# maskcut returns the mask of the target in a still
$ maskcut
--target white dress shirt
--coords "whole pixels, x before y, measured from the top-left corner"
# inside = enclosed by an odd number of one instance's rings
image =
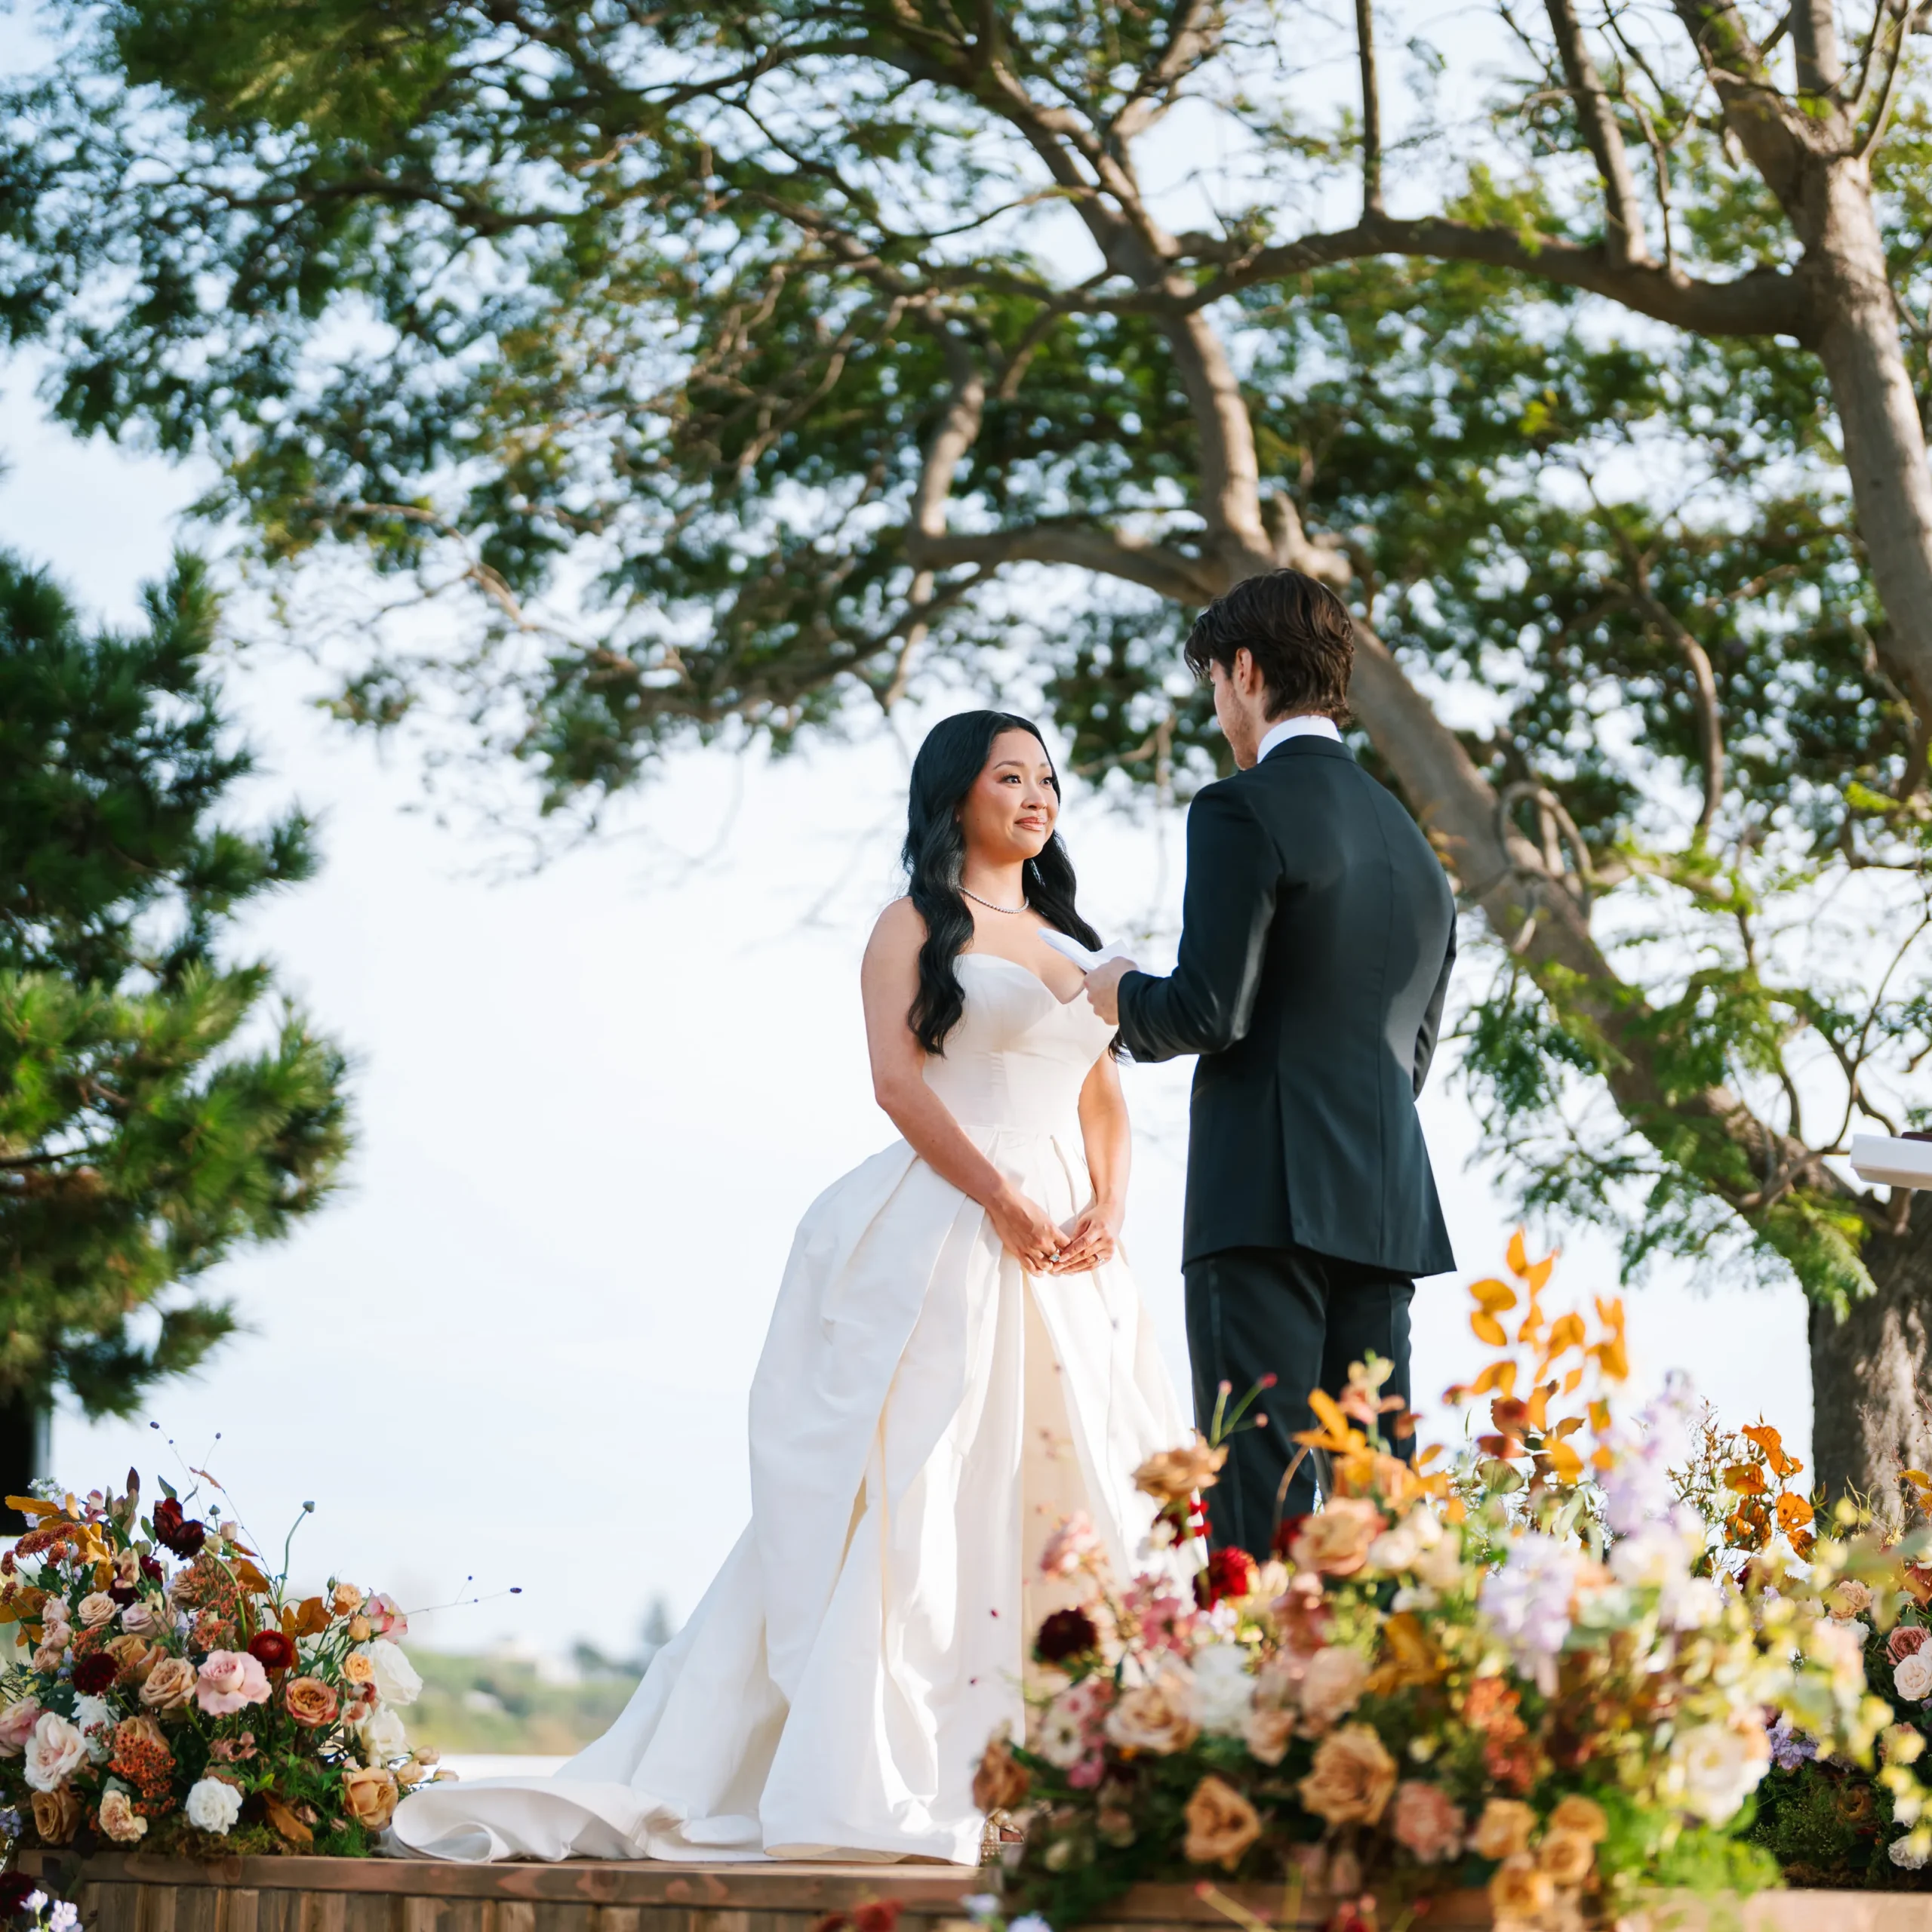
[[[1302,715],[1284,718],[1272,724],[1261,740],[1257,756],[1257,763],[1266,759],[1276,747],[1294,737],[1307,735],[1325,737],[1338,743],[1341,741],[1341,734],[1336,723],[1326,715]]]

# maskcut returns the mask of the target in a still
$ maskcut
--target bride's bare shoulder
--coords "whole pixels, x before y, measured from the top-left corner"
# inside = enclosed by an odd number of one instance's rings
[[[901,897],[887,905],[875,923],[866,949],[868,958],[887,958],[915,955],[925,940],[927,929],[924,919],[909,897]]]

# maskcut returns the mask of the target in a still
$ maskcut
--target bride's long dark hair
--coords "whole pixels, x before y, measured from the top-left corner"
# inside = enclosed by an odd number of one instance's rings
[[[919,986],[907,1017],[912,1029],[926,1052],[937,1055],[963,1014],[964,1001],[955,963],[973,935],[974,920],[961,889],[966,846],[958,811],[986,765],[995,739],[1008,731],[1024,731],[1047,749],[1037,724],[1023,716],[989,709],[959,713],[942,721],[927,735],[915,758],[910,779],[907,831],[902,856],[909,877],[909,897],[924,921],[927,934],[918,956]],[[1100,946],[1098,935],[1077,912],[1075,871],[1057,832],[1023,870],[1024,900],[1051,926],[1091,948]]]

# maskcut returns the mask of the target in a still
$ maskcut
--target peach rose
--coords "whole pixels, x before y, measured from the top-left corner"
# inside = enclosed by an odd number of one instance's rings
[[[115,1726],[113,1735],[113,1749],[115,1755],[143,1746],[148,1746],[171,1755],[171,1749],[158,1723],[151,1716],[139,1715],[123,1719]]]
[[[1460,1853],[1466,1820],[1463,1814],[1438,1786],[1422,1780],[1404,1780],[1396,1790],[1390,1828],[1397,1841],[1422,1864],[1436,1864]]]
[[[1492,1798],[1488,1801],[1469,1841],[1469,1847],[1485,1859],[1504,1861],[1525,1853],[1537,1820],[1531,1807],[1519,1801]]]
[[[281,1694],[285,1709],[295,1724],[306,1729],[321,1729],[334,1722],[339,1713],[340,1703],[337,1692],[326,1683],[309,1675],[289,1678],[284,1684]]]
[[[1295,1733],[1297,1718],[1291,1709],[1259,1706],[1251,1709],[1244,1723],[1243,1736],[1250,1754],[1264,1764],[1279,1765]]]
[[[1164,1755],[1189,1748],[1198,1735],[1198,1726],[1192,1715],[1192,1685],[1177,1670],[1165,1670],[1155,1684],[1137,1687],[1122,1694],[1108,1714],[1104,1727],[1108,1738],[1120,1748]]]
[[[331,1596],[331,1607],[334,1614],[340,1617],[352,1615],[361,1609],[365,1600],[365,1594],[359,1587],[347,1583],[339,1583],[334,1586]]]
[[[1900,1625],[1890,1633],[1887,1643],[1888,1660],[1895,1665],[1903,1661],[1906,1657],[1915,1654],[1926,1644],[1930,1632],[1923,1626]]]
[[[1247,1850],[1261,1834],[1260,1820],[1254,1807],[1238,1790],[1211,1774],[1202,1778],[1184,1809],[1188,1828],[1183,1854],[1191,1863],[1217,1863],[1232,1872]]]
[[[140,1635],[125,1634],[111,1641],[106,1647],[106,1654],[112,1657],[117,1665],[117,1683],[138,1684],[144,1681],[159,1655]]]
[[[1302,1715],[1310,1734],[1318,1735],[1329,1730],[1359,1701],[1369,1675],[1368,1666],[1357,1652],[1337,1645],[1318,1651],[1306,1666],[1299,1690]]]
[[[1367,1500],[1339,1497],[1304,1520],[1291,1543],[1290,1555],[1300,1568],[1338,1577],[1352,1574],[1364,1567],[1370,1546],[1387,1527],[1387,1520]]]
[[[185,1659],[167,1655],[155,1663],[140,1691],[140,1702],[150,1710],[168,1712],[179,1709],[194,1694],[198,1676],[193,1665]]]
[[[342,1668],[343,1678],[349,1682],[359,1685],[374,1685],[375,1676],[374,1663],[366,1652],[358,1651],[349,1654],[343,1660]]]
[[[1561,1800],[1546,1820],[1549,1831],[1577,1834],[1593,1844],[1601,1842],[1607,1835],[1609,1826],[1606,1814],[1597,1803],[1580,1795],[1571,1795]]]
[[[1843,1620],[1860,1617],[1870,1608],[1873,1598],[1869,1586],[1855,1578],[1843,1578],[1825,1595],[1829,1613],[1834,1619]]]
[[[130,1794],[124,1788],[112,1787],[103,1794],[99,1807],[100,1828],[109,1839],[122,1844],[137,1842],[148,1830],[148,1820],[136,1811]]]
[[[1539,1869],[1535,1860],[1525,1853],[1515,1853],[1503,1860],[1489,1881],[1488,1894],[1497,1923],[1533,1921],[1555,1903],[1555,1886],[1549,1875]]]
[[[112,1596],[103,1592],[96,1592],[83,1597],[78,1607],[78,1614],[83,1626],[91,1628],[100,1626],[113,1622],[119,1607]]]
[[[971,1791],[974,1804],[983,1812],[1011,1811],[1024,1802],[1030,1789],[1030,1774],[1013,1758],[1008,1739],[997,1736],[989,1741],[975,1774]]]
[[[82,1800],[71,1785],[63,1785],[51,1792],[38,1790],[31,1792],[31,1805],[35,1832],[43,1843],[51,1845],[65,1844],[72,1838],[82,1819]]]
[[[1595,1843],[1581,1832],[1552,1829],[1546,1832],[1537,1851],[1537,1864],[1557,1887],[1567,1888],[1581,1887],[1593,1874],[1595,1866]]]
[[[1310,1772],[1298,1783],[1297,1791],[1304,1807],[1331,1824],[1378,1823],[1396,1787],[1396,1766],[1374,1731],[1367,1725],[1355,1723],[1331,1734],[1317,1747]]]
[[[342,1787],[344,1807],[349,1816],[370,1831],[379,1831],[387,1826],[398,1800],[400,1790],[392,1772],[385,1769],[358,1766],[344,1774]]]
[[[1134,1472],[1136,1488],[1164,1505],[1186,1501],[1198,1491],[1214,1487],[1229,1453],[1226,1447],[1211,1447],[1198,1432],[1190,1445],[1158,1454],[1146,1460]]]

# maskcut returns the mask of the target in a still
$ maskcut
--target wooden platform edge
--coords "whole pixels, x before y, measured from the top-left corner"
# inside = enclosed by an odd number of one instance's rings
[[[991,1888],[992,1874],[976,1869],[920,1864],[575,1861],[469,1865],[417,1859],[254,1857],[202,1862],[103,1852],[82,1860],[76,1872],[59,1852],[26,1851],[18,1861],[23,1872],[64,1887],[83,1904],[83,1932],[93,1932],[89,1903],[142,1894],[152,1905],[110,1914],[116,1925],[148,1932],[267,1932],[271,1922],[291,1932],[355,1932],[341,1907],[395,1906],[396,1932],[455,1932],[481,1910],[481,1932],[619,1932],[683,1927],[689,1932],[781,1932],[878,1900],[896,1900],[906,1917],[965,1930],[964,1899]],[[1932,1894],[1784,1890],[1744,1899],[1659,1896],[1621,1920],[1616,1932],[1932,1932]],[[1146,1932],[1149,1927],[1229,1927],[1229,1916],[1184,1884],[1137,1886],[1081,1932]],[[1426,1917],[1429,1932],[1477,1932],[1492,1922],[1485,1894],[1463,1890],[1437,1895]],[[1225,1884],[1225,1897],[1267,1923],[1283,1927],[1284,1891],[1278,1886]],[[1327,1915],[1322,1900],[1308,1899],[1294,1922],[1300,1927],[1319,1927]],[[189,1908],[191,1896],[216,1903],[224,1895],[247,1903],[245,1913]],[[266,1895],[298,1894],[311,1901],[270,1913]]]

